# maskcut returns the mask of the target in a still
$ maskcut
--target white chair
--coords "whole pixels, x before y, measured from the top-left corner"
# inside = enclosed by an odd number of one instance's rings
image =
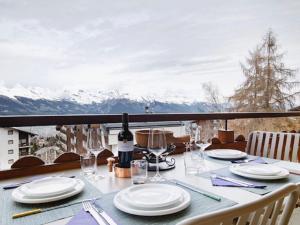
[[[294,133],[274,132],[258,131],[254,131],[249,134],[246,149],[246,153],[253,155],[261,156],[271,158],[289,161],[296,162],[300,162],[300,133]]]
[[[299,196],[299,187],[294,184],[288,184],[283,187],[271,193],[266,195],[255,201],[245,204],[240,204],[233,207],[210,213],[205,214],[187,219],[177,224],[178,225],[276,225],[287,225],[290,219],[292,213],[295,207],[297,200]]]

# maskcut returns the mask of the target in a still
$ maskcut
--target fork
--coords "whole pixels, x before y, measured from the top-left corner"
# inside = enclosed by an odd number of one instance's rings
[[[97,222],[100,225],[107,225],[107,224],[97,212],[92,206],[90,202],[89,201],[86,201],[82,202],[82,204],[83,208],[87,213],[88,211]]]

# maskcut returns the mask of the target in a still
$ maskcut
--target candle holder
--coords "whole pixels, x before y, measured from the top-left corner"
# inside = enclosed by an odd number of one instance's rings
[[[111,157],[107,158],[107,160],[108,164],[107,164],[109,172],[114,172],[116,177],[123,178],[130,178],[131,176],[131,168],[123,168],[119,167],[119,164],[114,162],[116,161],[116,159],[112,157]]]
[[[160,171],[169,170],[175,168],[175,159],[169,156],[169,155],[175,151],[176,147],[175,145],[171,144],[172,145],[168,145],[168,147],[166,151],[162,153],[159,157],[159,169]],[[152,153],[146,148],[142,148],[137,145],[135,145],[134,152],[138,154],[142,154],[144,159],[146,159],[148,162],[148,171],[156,171],[156,156]]]

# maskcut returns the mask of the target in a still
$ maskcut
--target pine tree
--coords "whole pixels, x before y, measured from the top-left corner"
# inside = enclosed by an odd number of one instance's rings
[[[250,57],[246,59],[248,66],[241,64],[241,68],[247,80],[241,85],[241,87],[236,90],[234,95],[229,99],[234,102],[236,111],[258,111],[262,108],[261,104],[263,92],[263,78],[262,63],[263,59],[258,48],[253,52],[249,52]]]
[[[299,82],[294,80],[296,72],[296,70],[286,68],[284,63],[282,61],[284,54],[278,52],[278,48],[275,36],[271,30],[264,37],[262,44],[258,45],[254,51],[250,53],[250,57],[246,59],[246,65],[242,64],[241,65],[242,70],[246,78],[245,82],[236,90],[234,95],[230,97],[230,100],[233,104],[236,111],[251,111],[255,112],[262,111],[280,111],[284,110],[288,107],[292,107],[296,96],[300,93],[299,91],[293,92],[294,88],[298,87]]]

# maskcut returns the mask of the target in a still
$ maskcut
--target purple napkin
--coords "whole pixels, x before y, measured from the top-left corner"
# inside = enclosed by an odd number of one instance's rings
[[[260,157],[253,159],[249,159],[249,161],[247,162],[245,162],[245,159],[239,160],[233,160],[230,162],[235,163],[239,163],[237,164],[244,163],[253,163],[264,164],[268,164],[265,160]]]
[[[215,177],[211,176],[211,181],[213,185],[213,186],[217,186],[232,187],[239,187],[256,188],[264,188],[267,186],[263,185],[259,185],[253,184],[248,186],[244,186],[236,183],[225,180],[222,180],[224,179],[218,177],[218,176]]]
[[[67,225],[98,225],[97,221],[89,214],[91,213],[85,212],[82,208],[69,222]]]

